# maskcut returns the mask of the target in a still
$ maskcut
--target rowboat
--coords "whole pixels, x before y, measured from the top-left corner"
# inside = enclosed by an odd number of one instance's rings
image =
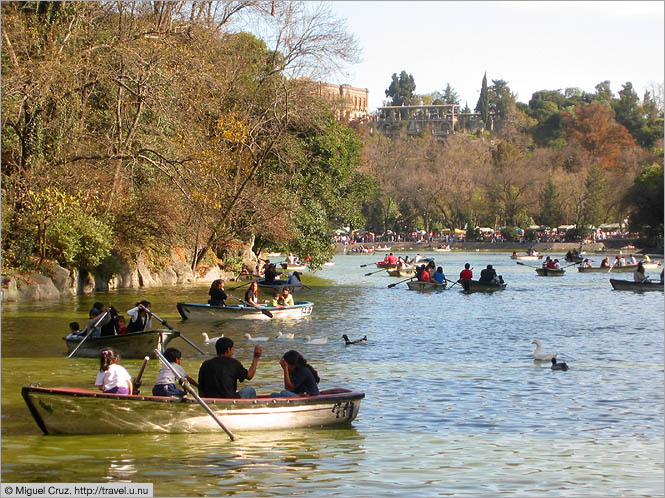
[[[330,261],[326,261],[323,265],[324,266],[328,266],[326,267],[333,266],[335,265],[335,262],[332,260],[328,260]]]
[[[609,272],[611,268],[613,273],[632,272],[639,266],[637,264],[631,264],[620,266],[616,265],[612,267],[578,267],[578,272],[595,273],[600,273]],[[654,269],[658,269],[660,266],[660,261],[656,262],[643,263],[644,270]]]
[[[450,246],[447,246],[443,247],[439,247],[433,248],[433,251],[440,252],[450,252],[451,250]]]
[[[480,292],[493,292],[503,290],[505,289],[507,285],[506,283],[501,284],[497,284],[475,281],[477,280],[461,280],[460,282],[465,292],[469,293]]]
[[[646,282],[638,282],[626,280],[610,279],[610,283],[615,290],[647,291],[663,291],[665,286],[659,281],[650,280]]]
[[[113,394],[79,388],[23,386],[22,395],[35,421],[44,434],[115,434],[138,433],[209,433],[220,432],[220,428],[210,415],[193,398],[184,398]],[[287,430],[301,428],[348,424],[356,418],[364,393],[343,389],[322,390],[319,396],[276,398],[265,396],[249,399],[225,399],[203,398],[215,415],[230,431]]]
[[[510,258],[514,260],[537,261],[536,260],[542,259],[543,255],[511,255]]]
[[[565,269],[542,268],[536,268],[536,272],[538,276],[554,277],[559,276],[564,276],[565,272]]]
[[[387,252],[391,250],[391,246],[376,246],[374,249],[374,251],[381,252]]]
[[[267,252],[269,253],[265,253],[265,256],[269,258],[272,257],[279,257],[281,256],[281,252]]]
[[[285,280],[276,280],[271,283],[267,283],[264,278],[257,281],[259,288],[264,288],[273,289],[281,292],[285,288],[289,288],[289,290],[293,292],[294,290],[302,288],[304,286],[301,284],[290,284]]]
[[[293,271],[303,271],[307,269],[307,265],[305,264],[290,264],[286,262],[281,262],[280,264],[281,268],[286,270]]]
[[[177,303],[177,308],[183,320],[215,320],[234,319],[257,320],[270,320],[269,316],[262,312],[268,310],[272,314],[274,319],[286,318],[295,319],[311,315],[313,306],[313,303],[308,301],[296,301],[293,306],[276,307],[260,306],[257,308],[251,306],[239,305],[216,306],[207,304],[195,303],[187,303],[181,302]]]
[[[179,336],[180,332],[164,329],[157,329],[110,336],[92,337],[88,337],[76,352],[76,356],[98,358],[101,350],[106,347],[111,347],[117,351],[122,358],[143,358],[146,356],[154,357],[153,349],[165,350],[170,341]],[[64,337],[69,354],[81,343],[82,338],[70,338]]]
[[[385,271],[391,276],[398,277],[405,277],[414,276],[416,272],[415,268],[389,268]]]
[[[584,260],[585,259],[581,256],[567,255],[566,254],[565,259],[567,262],[578,263],[582,263]]]
[[[441,284],[436,282],[429,282],[413,280],[408,282],[407,281],[408,288],[411,290],[425,291],[436,290],[442,290],[446,289],[446,282]]]
[[[386,261],[378,261],[380,262],[376,262],[377,269],[378,268],[386,268],[386,269],[390,268],[394,268],[396,267],[396,263],[391,264]]]

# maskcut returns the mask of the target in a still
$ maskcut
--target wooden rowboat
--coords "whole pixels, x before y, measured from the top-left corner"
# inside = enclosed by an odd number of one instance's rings
[[[538,276],[555,277],[560,276],[564,276],[565,272],[565,269],[540,268],[535,268],[536,272]]]
[[[408,282],[407,281],[408,288],[411,290],[425,291],[436,290],[445,290],[447,284],[445,281],[441,284],[436,282],[429,282],[413,280]]]
[[[414,276],[416,272],[416,268],[393,268],[391,267],[386,270],[389,276],[398,277],[405,277]]]
[[[433,251],[438,252],[450,252],[451,250],[450,246],[447,246],[443,247],[439,247],[433,248]]]
[[[377,262],[376,263],[376,267],[379,268],[387,268],[385,269],[392,268],[396,268],[396,263],[391,264],[386,261],[379,261]]]
[[[659,281],[655,281],[651,280],[647,282],[638,282],[626,280],[610,279],[610,283],[615,290],[647,291],[663,291],[665,287],[664,284]]]
[[[604,273],[609,272],[611,268],[612,272],[615,273],[633,272],[638,266],[637,264],[632,264],[620,266],[616,265],[612,267],[584,267],[582,266],[578,267],[578,272],[591,273]],[[660,268],[660,262],[650,262],[648,263],[643,263],[643,267],[647,270],[652,270]]]
[[[266,310],[272,314],[274,319],[279,319],[283,318],[296,319],[311,315],[313,306],[313,303],[308,301],[296,301],[293,306],[277,307],[260,306],[258,309],[251,306],[238,305],[215,306],[207,304],[178,302],[177,308],[183,320],[215,320],[234,319],[257,320],[270,320],[271,318],[262,312]]]
[[[290,284],[285,280],[276,280],[271,283],[266,283],[265,279],[261,279],[257,281],[259,288],[264,288],[276,290],[280,292],[285,288],[288,288],[292,292],[303,287],[303,284]]]
[[[110,394],[81,388],[41,387],[26,386],[22,388],[22,395],[34,419],[44,434],[115,434],[138,433],[209,433],[219,432],[220,428],[210,415],[203,410],[196,400],[188,397],[184,398]],[[364,393],[341,389],[324,390],[317,396],[274,398],[263,396],[252,399],[204,399],[219,420],[231,431],[280,430],[347,424],[356,418]]]
[[[496,284],[481,282],[474,280],[461,280],[460,283],[462,286],[464,291],[468,293],[481,292],[493,292],[503,290],[505,289],[507,285],[506,283],[500,284]]]
[[[380,247],[382,246],[376,246],[374,249],[374,251],[379,252],[388,252],[391,250],[391,246],[386,246]]]
[[[76,352],[75,356],[98,358],[101,350],[106,347],[111,347],[117,351],[122,358],[143,358],[146,356],[154,357],[154,348],[164,352],[169,342],[181,334],[177,331],[162,329],[145,331],[135,332],[119,335],[95,337],[88,337]],[[83,336],[80,338],[64,338],[70,354],[79,344]]]

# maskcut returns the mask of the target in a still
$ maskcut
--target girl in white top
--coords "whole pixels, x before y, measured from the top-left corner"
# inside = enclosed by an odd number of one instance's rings
[[[111,348],[105,348],[100,353],[100,369],[95,381],[95,385],[102,391],[106,393],[127,394],[132,394],[132,386],[131,377],[125,368],[119,365],[119,356],[117,352]]]

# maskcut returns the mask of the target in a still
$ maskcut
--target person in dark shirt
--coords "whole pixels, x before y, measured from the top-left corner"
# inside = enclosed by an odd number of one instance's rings
[[[320,379],[316,370],[310,365],[300,353],[294,350],[291,350],[286,352],[280,360],[280,364],[284,373],[284,379],[285,389],[278,393],[272,393],[270,397],[295,397],[304,395],[308,395],[312,396],[319,395],[319,390],[317,385]]]
[[[199,391],[200,397],[213,398],[256,398],[256,392],[253,387],[247,386],[237,391],[237,381],[250,380],[254,377],[262,350],[258,345],[254,347],[253,360],[249,370],[245,369],[241,363],[233,357],[234,349],[234,341],[227,337],[221,337],[216,343],[217,357],[207,360],[201,365],[198,377]]]
[[[209,290],[210,299],[208,300],[208,304],[215,306],[225,306],[225,301],[228,297],[225,292],[224,285],[224,281],[221,279],[217,279],[213,281]]]
[[[488,283],[492,283],[495,277],[496,279],[497,277],[496,271],[493,269],[492,265],[487,265],[486,269],[482,270],[480,275],[479,282]]]

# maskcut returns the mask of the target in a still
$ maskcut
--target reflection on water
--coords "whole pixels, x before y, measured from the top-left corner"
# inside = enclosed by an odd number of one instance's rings
[[[2,304],[2,471],[4,481],[117,482],[153,482],[156,496],[283,495],[349,496],[378,495],[532,496],[544,492],[561,496],[663,495],[663,294],[612,291],[606,275],[571,272],[558,279],[538,278],[531,268],[515,265],[506,254],[433,254],[450,278],[469,260],[476,271],[491,263],[509,284],[505,293],[466,295],[456,290],[431,293],[410,292],[404,283],[389,289],[387,285],[400,281],[381,273],[365,277],[374,256],[336,257],[337,264],[318,273],[333,285],[315,285],[295,297],[315,302],[313,315],[305,320],[277,321],[181,322],[175,307],[176,301],[204,301],[208,286],[118,292],[52,303]],[[320,371],[322,388],[349,386],[368,393],[351,428],[299,430],[274,433],[243,433],[232,444],[224,434],[164,434],[41,437],[20,396],[20,386],[30,383],[90,387],[99,364],[95,359],[66,359],[62,338],[71,319],[82,319],[93,301],[103,300],[125,311],[144,296],[152,301],[154,310],[212,355],[215,347],[203,344],[202,332],[230,337],[236,342],[236,358],[248,365],[253,347],[242,335],[269,336],[253,385],[262,393],[281,389],[280,356],[288,349],[298,349]],[[568,372],[552,371],[547,364],[534,362],[532,340],[537,338],[571,367]],[[181,340],[173,343],[183,351],[183,367],[195,377],[203,357]],[[152,360],[144,375],[144,390],[149,390],[160,366]],[[368,335],[367,345],[345,346],[340,336],[345,333],[352,339]],[[304,335],[329,338],[328,345],[303,344]],[[137,373],[141,360],[122,360],[131,373]],[[280,332],[295,333],[295,340],[272,339]]]

